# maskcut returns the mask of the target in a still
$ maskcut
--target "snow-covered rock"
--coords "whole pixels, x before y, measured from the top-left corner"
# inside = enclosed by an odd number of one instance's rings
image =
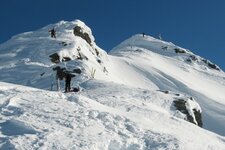
[[[201,127],[203,126],[202,121],[201,113],[202,113],[201,107],[199,105],[193,98],[183,99],[184,98],[181,98],[174,100],[174,104],[177,109],[178,110],[182,113],[185,114],[185,118],[184,119],[188,120],[188,121],[193,123]]]
[[[45,89],[51,89],[52,82],[55,82],[55,76],[56,72],[53,71],[54,68],[59,67],[64,68],[69,71],[73,72],[73,70],[78,68],[83,71],[84,78],[90,78],[94,69],[96,73],[94,77],[100,78],[108,73],[104,63],[107,61],[107,55],[105,51],[100,48],[95,44],[93,35],[89,27],[79,20],[75,20],[70,22],[64,21],[44,27],[36,31],[31,32],[23,33],[19,35],[15,36],[7,42],[0,45],[0,56],[1,70],[0,79],[7,82],[14,83]],[[84,39],[79,36],[75,36],[73,32],[75,27],[80,27],[82,33],[87,33],[91,40],[91,45]],[[56,31],[56,38],[51,38],[48,31],[54,27]],[[70,60],[77,60],[75,61],[68,61]],[[15,72],[12,75],[11,72]]]

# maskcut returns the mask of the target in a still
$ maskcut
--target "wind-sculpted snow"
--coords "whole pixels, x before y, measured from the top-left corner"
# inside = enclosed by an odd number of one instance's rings
[[[118,68],[120,68],[121,64],[126,64],[122,68],[129,68],[124,73],[123,69],[116,72],[117,75],[122,74],[123,82],[129,85],[138,87],[142,88],[163,90],[176,91],[180,93],[185,93],[189,95],[194,97],[199,104],[202,109],[203,119],[203,128],[213,131],[224,136],[225,134],[225,120],[224,116],[225,112],[223,108],[225,107],[225,93],[224,91],[225,87],[224,72],[213,69],[211,69],[202,62],[195,61],[191,63],[186,61],[187,56],[189,57],[190,55],[195,57],[199,60],[204,59],[195,55],[189,51],[184,49],[185,53],[178,53],[178,54],[174,51],[175,45],[170,43],[164,42],[153,38],[148,36],[143,37],[140,35],[135,35],[118,46],[113,49],[111,53],[113,55],[119,56],[118,61],[122,60],[123,63],[117,63],[115,58],[114,61]],[[169,47],[166,50],[161,47],[165,46]]]
[[[137,89],[116,84],[104,82],[93,81],[89,81],[82,85],[83,90],[78,93],[65,93],[47,91],[16,85],[0,82],[0,96],[5,103],[1,106],[0,141],[0,149],[77,149],[88,150],[92,149],[113,150],[115,149],[124,150],[175,149],[224,149],[225,143],[225,138],[208,131],[200,128],[195,125],[174,117],[172,113],[174,110],[168,106],[175,94],[168,94],[158,91],[155,92],[142,89]],[[15,95],[10,98],[9,95]]]

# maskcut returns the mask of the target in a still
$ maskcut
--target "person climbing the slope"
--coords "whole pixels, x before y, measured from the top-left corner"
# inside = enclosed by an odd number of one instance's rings
[[[54,28],[50,30],[49,31],[51,35],[51,38],[56,38],[56,32]]]
[[[70,92],[71,86],[71,75],[67,73],[65,79],[65,92]]]

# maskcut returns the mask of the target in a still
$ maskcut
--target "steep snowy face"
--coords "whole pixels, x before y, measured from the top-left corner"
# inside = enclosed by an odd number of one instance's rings
[[[0,68],[1,72],[0,77],[1,81],[21,84],[44,89],[50,89],[55,74],[56,73],[52,70],[58,66],[67,70],[82,70],[85,77],[83,78],[89,78],[92,71],[98,72],[97,75],[102,76],[106,74],[104,66],[104,60],[107,59],[106,52],[104,51],[95,44],[91,29],[79,20],[69,22],[65,21],[61,21],[55,24],[51,24],[36,31],[23,33],[13,37],[8,41],[0,45],[0,61],[1,65]],[[54,28],[56,32],[56,38],[51,38],[49,31]]]
[[[170,43],[153,38],[149,36],[136,35],[123,42],[112,50],[109,54],[116,56],[118,61],[124,62],[116,65],[115,68],[126,68],[126,71],[122,71],[125,69],[116,70],[115,74],[124,76],[123,82],[132,86],[146,89],[157,90],[164,90],[175,91],[179,93],[184,93],[194,97],[201,107],[203,114],[203,127],[222,135],[225,135],[224,128],[225,130],[225,119],[223,114],[225,113],[224,106],[225,108],[225,74],[218,66],[207,60],[200,57],[185,49]]]

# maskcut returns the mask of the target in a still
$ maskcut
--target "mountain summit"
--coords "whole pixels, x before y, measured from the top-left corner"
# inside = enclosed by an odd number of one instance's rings
[[[61,21],[55,24],[51,24],[38,30],[24,33],[14,36],[8,41],[0,45],[0,97],[1,101],[0,106],[1,113],[0,132],[1,139],[0,145],[2,149],[105,149],[111,150],[116,149],[122,150],[173,149],[224,149],[225,145],[225,115],[225,73],[216,64],[170,42],[163,41],[144,34],[138,34],[131,37],[112,49],[108,54],[96,44],[91,29],[80,20],[70,21]],[[71,75],[72,79],[71,85],[76,91],[64,93],[64,80],[67,74]],[[56,32],[56,38],[51,38],[49,31],[54,28]]]

